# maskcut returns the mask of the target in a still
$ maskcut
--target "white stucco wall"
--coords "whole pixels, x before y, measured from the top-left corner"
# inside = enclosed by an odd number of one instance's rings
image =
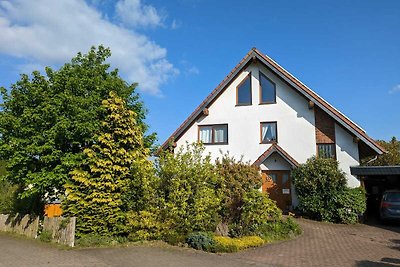
[[[178,147],[190,143],[198,141],[198,125],[228,124],[228,145],[206,145],[206,152],[210,152],[213,159],[221,157],[221,151],[239,159],[243,156],[244,160],[252,163],[264,152],[269,148],[271,144],[260,144],[260,122],[277,121],[277,129],[278,144],[299,163],[305,163],[307,159],[316,154],[315,118],[313,109],[309,109],[307,100],[269,71],[259,64],[252,64],[239,75],[215,101],[209,108],[209,115],[199,118],[176,142]],[[336,145],[336,152],[340,167],[346,174],[349,187],[356,187],[360,184],[356,177],[350,175],[350,166],[359,165],[358,146],[353,140],[352,136],[340,126],[335,123]],[[276,84],[276,104],[259,104],[259,69]],[[236,106],[236,87],[249,73],[251,71],[252,97],[252,105],[246,106]],[[289,165],[275,153],[260,166],[262,170],[283,170],[290,169]],[[299,203],[292,185],[292,199],[294,207]]]
[[[270,72],[260,65],[256,64],[252,64],[239,75],[218,98],[209,108],[209,115],[201,118],[190,127],[177,141],[178,146],[184,145],[187,140],[190,144],[198,140],[198,125],[217,124],[228,123],[228,145],[206,145],[206,151],[211,153],[214,159],[221,156],[220,150],[227,152],[234,157],[239,158],[243,155],[245,161],[254,162],[265,150],[269,148],[270,144],[260,144],[260,122],[273,121],[277,121],[277,128],[278,144],[294,158],[300,163],[304,163],[306,159],[315,154],[316,146],[314,121],[314,111],[308,108],[308,102],[291,88]],[[263,73],[276,84],[276,104],[270,104],[260,105],[258,74],[260,66]],[[247,76],[250,71],[252,74],[252,105],[248,106],[236,106],[236,86]]]
[[[352,187],[356,187],[360,186],[360,182],[355,176],[351,175],[350,170],[350,166],[359,166],[359,157],[358,144],[353,141],[353,137],[346,131],[342,127],[335,123],[335,127],[336,149],[337,159],[339,162],[339,166],[346,174],[348,186]]]

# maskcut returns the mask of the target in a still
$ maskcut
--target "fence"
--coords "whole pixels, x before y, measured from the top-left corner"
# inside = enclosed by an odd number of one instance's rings
[[[73,247],[75,240],[75,232],[76,218],[52,217],[54,218],[45,217],[43,223],[43,227],[41,232],[46,231],[50,232],[52,237],[52,241],[61,244]],[[18,214],[14,215],[0,214],[0,231],[12,232],[24,235],[31,238],[37,238],[39,229],[39,219],[37,216],[27,215],[20,215]]]

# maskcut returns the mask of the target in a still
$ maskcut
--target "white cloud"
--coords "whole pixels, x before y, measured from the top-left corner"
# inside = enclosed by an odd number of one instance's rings
[[[182,22],[175,19],[174,18],[171,24],[171,29],[175,30],[176,29],[180,28],[182,26]]]
[[[38,0],[34,1],[24,0],[15,0],[13,1],[0,1],[0,53],[28,60],[29,64],[44,65],[55,65],[65,63],[79,51],[86,52],[93,45],[104,45],[111,48],[112,54],[110,62],[113,66],[119,68],[122,75],[132,82],[139,82],[139,88],[143,91],[156,95],[160,95],[160,85],[179,72],[166,58],[167,50],[161,47],[144,35],[112,23],[104,18],[100,11],[90,6],[84,0]]]
[[[122,21],[124,23],[130,26],[136,27],[147,26],[163,26],[163,21],[166,17],[161,16],[159,12],[154,7],[150,5],[146,5],[142,4],[140,0],[121,0],[115,5],[116,12],[119,17]]]
[[[389,89],[389,94],[391,94],[400,93],[400,84],[399,84],[395,86],[390,90]]]

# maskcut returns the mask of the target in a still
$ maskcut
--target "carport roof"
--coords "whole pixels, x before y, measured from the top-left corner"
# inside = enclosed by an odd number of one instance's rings
[[[400,166],[359,166],[355,167],[350,167],[351,173],[353,175],[365,176],[372,175],[400,175]]]

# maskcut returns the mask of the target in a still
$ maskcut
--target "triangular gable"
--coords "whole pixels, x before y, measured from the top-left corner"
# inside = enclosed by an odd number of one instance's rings
[[[300,165],[299,164],[299,163],[284,150],[278,144],[274,143],[262,154],[260,156],[252,165],[259,166],[268,158],[269,158],[272,154],[277,153],[294,168]]]
[[[309,88],[273,60],[259,51],[255,48],[252,48],[246,55],[225,78],[207,97],[196,109],[163,144],[160,149],[166,149],[168,145],[181,137],[186,131],[202,113],[204,109],[208,108],[213,102],[245,67],[249,64],[254,61],[260,62],[272,72],[309,100],[320,108],[330,116],[339,124],[346,129],[361,141],[369,148],[377,154],[382,154],[386,151],[382,148],[357,125]]]

